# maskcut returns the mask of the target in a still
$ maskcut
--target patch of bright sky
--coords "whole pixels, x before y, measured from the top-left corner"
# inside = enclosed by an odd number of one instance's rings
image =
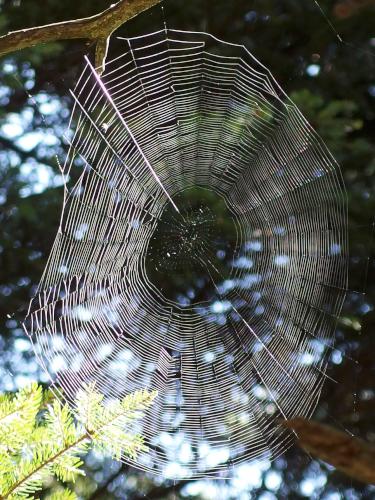
[[[10,91],[9,87],[4,86],[0,86],[0,103],[1,105],[5,105],[8,104],[9,101]]]
[[[61,355],[57,355],[52,358],[50,366],[50,370],[55,373],[57,373],[64,369],[68,368],[67,367],[64,357]]]
[[[334,350],[331,355],[331,360],[332,360],[334,364],[341,364],[341,363],[343,359],[341,352],[337,350]]]
[[[105,360],[112,352],[113,351],[113,347],[111,344],[107,343],[105,344],[104,344],[99,347],[95,356],[96,360],[100,362]]]
[[[30,341],[26,338],[16,338],[14,341],[14,345],[15,349],[21,352],[26,352],[31,350],[31,345]]]
[[[0,127],[0,134],[6,138],[14,142],[22,151],[29,152],[37,147],[42,148],[56,147],[59,142],[53,129],[28,131],[33,122],[34,112],[31,107],[27,107],[19,113],[9,113]],[[53,169],[49,166],[37,161],[32,157],[20,166],[20,179],[27,184],[19,193],[23,197],[42,192],[49,187],[56,187],[62,185],[63,181],[61,175],[56,175]],[[49,99],[46,94],[42,93],[33,98],[43,116],[55,114],[61,110],[61,102],[56,98]],[[12,63],[7,63],[2,66],[5,73],[13,71],[14,69]],[[0,87],[0,96],[4,94],[4,87]]]
[[[39,106],[39,110],[42,115],[49,115],[58,113],[61,109],[61,105],[60,101],[56,98],[49,98],[47,94],[43,93],[39,93],[35,98],[36,103],[37,102]]]
[[[236,467],[234,473],[234,477],[231,482],[232,482],[233,486],[239,489],[243,489],[256,488],[261,486],[262,482],[262,474],[270,468],[270,463],[267,459],[262,461],[255,461],[240,465]]]
[[[203,498],[208,500],[212,499],[216,499],[220,498],[219,490],[222,484],[216,484],[216,482],[207,480],[205,481],[195,481],[189,484],[185,487],[183,491],[186,496],[198,497]]]
[[[303,365],[312,365],[314,362],[315,358],[313,354],[305,352],[300,355],[300,363]]]
[[[211,309],[213,313],[215,313],[219,314],[227,311],[231,309],[232,308],[232,304],[228,301],[224,300],[225,301],[216,301],[211,305]]]
[[[88,226],[86,223],[82,223],[77,229],[74,234],[75,239],[78,240],[82,240],[88,228]]]
[[[285,234],[286,230],[284,227],[280,226],[275,226],[273,230],[274,230],[274,233],[278,235],[282,235]]]
[[[310,339],[309,342],[310,346],[313,348],[314,352],[315,352],[321,355],[325,351],[326,347],[326,345],[321,341],[317,339]],[[329,343],[328,344],[329,346]]]
[[[309,76],[314,77],[318,75],[319,75],[321,69],[319,65],[315,64],[311,64],[306,68],[306,72]]]
[[[0,367],[0,392],[13,391],[25,386],[35,380],[40,380],[43,382],[49,382],[48,377],[41,369],[34,359],[25,359],[24,355],[23,355],[25,344],[23,343],[13,347],[15,349],[7,349],[3,355],[3,366]],[[20,338],[19,340],[24,340]]]
[[[219,481],[199,480],[188,484],[184,489],[184,494],[194,496],[200,496],[208,500],[214,500],[222,498],[249,498],[242,495],[250,490],[261,486],[263,473],[269,469],[270,463],[267,459],[260,461],[254,461],[250,463],[241,464],[234,468],[233,477],[226,485]],[[276,471],[274,474],[269,472],[267,475],[272,474],[268,477],[268,481],[275,492],[281,482],[281,477]],[[224,492],[224,488],[226,489],[225,496],[223,496]]]
[[[253,261],[250,259],[244,256],[240,256],[234,263],[234,266],[238,268],[251,268],[253,265]]]
[[[32,158],[20,166],[20,179],[27,184],[20,191],[20,197],[26,197],[32,194],[40,193],[49,187],[56,187],[63,184],[63,180],[61,176],[55,174],[51,167],[42,163],[37,162]]]
[[[17,69],[16,65],[12,62],[10,61],[8,61],[3,64],[2,69],[3,73],[7,74],[11,74],[15,73]]]
[[[371,304],[365,303],[363,304],[362,305],[360,309],[363,314],[367,314],[369,312],[373,310],[373,306]]]
[[[190,476],[189,475],[189,471],[188,469],[177,462],[170,462],[165,466],[163,470],[163,474],[164,478],[169,479],[181,478]]]
[[[276,255],[274,259],[275,264],[279,266],[287,265],[289,262],[289,257],[286,255]]]
[[[326,475],[322,474],[317,474],[319,475],[311,475],[311,477],[308,477],[302,480],[300,484],[300,490],[302,494],[309,498],[313,495],[315,491],[321,488],[325,485],[327,480]]]
[[[5,203],[7,198],[6,197],[6,190],[2,188],[0,188],[0,205],[1,205]],[[0,254],[1,252],[3,247],[0,248]]]
[[[204,361],[208,363],[212,363],[216,357],[214,352],[208,351],[203,356]]]
[[[218,448],[210,450],[204,458],[204,463],[206,467],[211,468],[215,467],[220,464],[224,463],[228,461],[230,455],[228,447],[220,447],[222,448]]]
[[[254,284],[258,283],[261,279],[261,275],[257,274],[248,274],[243,277],[243,278],[239,280],[240,285],[245,288],[251,288]]]
[[[193,458],[193,451],[190,442],[185,437],[184,433],[178,433],[173,435],[163,432],[154,438],[154,444],[162,446],[168,458],[168,462],[163,471],[163,477],[168,478],[187,476],[191,474],[184,464],[189,463]]]
[[[277,500],[277,498],[273,493],[269,492],[263,492],[258,498],[258,500]]]
[[[261,251],[263,246],[261,242],[257,240],[252,240],[254,241],[249,241],[245,243],[245,250],[260,251]]]
[[[268,472],[267,473],[265,479],[265,484],[269,490],[276,491],[278,490],[281,484],[282,478],[280,473],[276,471],[272,470]]]
[[[224,294],[228,292],[228,291],[232,289],[236,286],[236,282],[233,280],[225,280],[224,282],[219,284],[218,286],[218,290],[220,294]]]
[[[331,255],[337,255],[341,253],[341,245],[336,243],[335,243],[331,245],[330,252]]]
[[[256,398],[262,400],[266,399],[268,396],[267,392],[263,387],[259,385],[255,385],[252,390]]]
[[[26,133],[22,135],[15,140],[15,144],[19,147],[24,151],[29,152],[35,148],[38,144],[42,143],[51,146],[56,145],[57,141],[56,137],[51,134],[42,133],[37,131],[33,132]]]
[[[263,314],[265,309],[263,305],[258,305],[255,309],[255,311],[254,311],[256,315],[260,315]]]

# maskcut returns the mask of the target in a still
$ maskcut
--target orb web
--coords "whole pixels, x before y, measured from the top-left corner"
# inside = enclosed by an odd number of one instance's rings
[[[276,458],[290,446],[294,436],[281,425],[282,420],[300,416],[309,417],[316,406],[326,372],[325,351],[330,347],[347,284],[345,191],[338,167],[328,149],[264,66],[242,46],[223,42],[208,34],[168,29],[123,41],[124,53],[106,64],[106,72],[100,77],[88,62],[72,94],[74,106],[68,131],[69,151],[63,167],[65,186],[61,223],[36,295],[31,302],[25,325],[41,364],[70,401],[84,384],[94,382],[107,399],[118,398],[139,388],[158,389],[158,397],[135,428],[143,434],[149,450],[130,463],[144,470],[174,478],[226,475],[237,462],[262,457]]]

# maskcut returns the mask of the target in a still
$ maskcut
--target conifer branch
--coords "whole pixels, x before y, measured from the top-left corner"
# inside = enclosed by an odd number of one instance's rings
[[[138,391],[127,396],[122,401],[117,400],[105,405],[103,395],[97,392],[94,385],[85,386],[76,396],[76,416],[75,420],[68,405],[64,405],[55,398],[45,410],[45,403],[50,400],[37,384],[32,384],[29,388],[21,390],[15,396],[7,395],[0,397],[0,416],[3,420],[4,431],[0,432],[0,461],[2,468],[0,479],[0,500],[19,498],[27,498],[42,487],[43,481],[49,476],[54,474],[63,481],[74,481],[77,474],[83,474],[81,456],[91,447],[104,452],[115,458],[123,456],[136,457],[137,453],[145,449],[142,436],[129,434],[129,423],[142,415],[142,411],[149,407],[157,392]],[[75,494],[68,490],[64,490],[53,495],[50,500],[74,500]],[[30,455],[26,460],[25,451]]]
[[[77,447],[81,443],[85,440],[89,440],[91,435],[87,432],[78,439],[75,442],[63,449],[58,452],[53,456],[52,456],[37,467],[31,472],[27,475],[14,484],[4,495],[5,496],[0,495],[0,500],[5,500],[10,497],[10,495],[28,481],[39,472],[43,469],[47,468],[51,465],[60,457],[64,454]]]

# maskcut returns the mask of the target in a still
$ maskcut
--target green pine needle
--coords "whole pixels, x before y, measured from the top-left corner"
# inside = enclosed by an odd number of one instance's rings
[[[138,391],[127,396],[122,400],[115,400],[105,405],[103,396],[98,392],[93,384],[86,386],[78,392],[75,405],[77,414],[75,419],[69,406],[52,397],[50,391],[43,391],[41,387],[34,383],[14,395],[4,394],[0,398],[0,499],[19,500],[32,499],[37,491],[41,490],[47,479],[53,475],[63,482],[74,482],[77,475],[84,475],[81,458],[91,447],[115,458],[128,457],[135,459],[138,453],[146,449],[141,436],[130,432],[130,424],[141,416],[143,411],[148,408],[156,396],[156,392]],[[48,500],[73,500],[77,498],[73,492],[62,488],[49,496]]]

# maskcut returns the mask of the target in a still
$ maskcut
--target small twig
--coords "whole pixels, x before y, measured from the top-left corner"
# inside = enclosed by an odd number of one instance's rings
[[[109,44],[110,36],[106,37],[108,38],[100,38],[97,40],[95,52],[95,66],[97,67],[97,71],[100,73],[104,72],[105,68],[105,63]]]
[[[104,69],[105,61],[108,45],[109,38],[114,31],[124,23],[138,14],[159,3],[162,0],[121,0],[102,12],[90,17],[73,20],[20,30],[11,32],[0,37],[0,56],[25,48],[52,41],[72,39],[86,39],[96,42],[96,47],[95,64],[100,72]]]

